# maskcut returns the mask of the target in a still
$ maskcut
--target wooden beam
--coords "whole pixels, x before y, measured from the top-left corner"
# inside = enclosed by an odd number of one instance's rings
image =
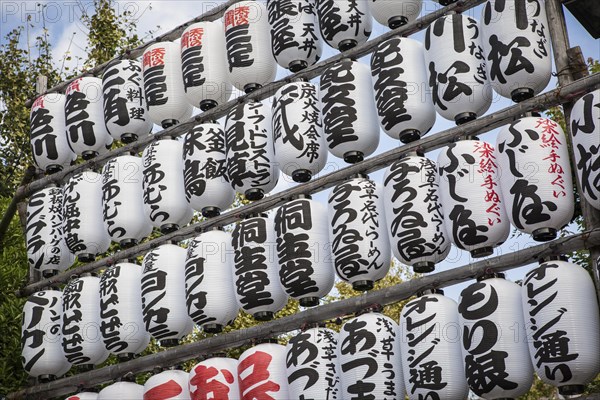
[[[428,151],[443,147],[461,136],[481,134],[507,124],[527,112],[544,110],[561,102],[581,95],[589,90],[600,86],[600,72],[567,85],[482,117],[458,127],[454,127],[436,134],[426,136],[418,141],[388,151],[357,164],[351,165],[310,181],[244,206],[224,213],[217,217],[179,229],[179,230],[114,254],[105,258],[68,270],[57,275],[26,286],[15,292],[18,297],[27,296],[44,288],[68,282],[73,276],[97,271],[108,266],[147,252],[168,241],[176,242],[187,239],[215,226],[224,226],[238,221],[247,215],[268,211],[283,204],[291,198],[301,194],[312,194],[334,186],[342,180],[361,172],[368,173],[387,167],[400,158],[415,150]]]
[[[387,305],[407,299],[419,292],[427,289],[440,288],[464,282],[491,272],[502,272],[535,262],[540,258],[564,254],[583,248],[600,244],[600,228],[595,230],[577,234],[529,247],[510,253],[482,260],[449,270],[427,275],[380,290],[371,291],[359,296],[315,307],[292,315],[244,329],[218,335],[195,342],[179,346],[133,360],[64,378],[49,383],[41,384],[8,394],[7,399],[45,399],[68,394],[76,391],[81,387],[91,387],[116,380],[128,373],[138,374],[149,371],[157,367],[169,367],[198,357],[227,349],[241,346],[254,340],[269,337],[298,329],[305,324],[324,321],[358,312],[374,304]]]

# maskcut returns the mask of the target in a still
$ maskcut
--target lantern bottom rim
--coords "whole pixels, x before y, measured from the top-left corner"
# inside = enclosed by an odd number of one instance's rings
[[[427,261],[423,261],[425,262],[418,262],[414,264],[413,265],[413,271],[417,273],[426,273],[433,272],[435,268],[435,263]]]
[[[409,129],[402,131],[399,136],[399,140],[404,144],[408,144],[415,141],[419,140],[421,138],[421,134],[419,130],[413,129]]]
[[[360,280],[352,283],[352,286],[355,291],[367,291],[373,289],[374,285],[374,282],[370,280]]]
[[[174,119],[166,119],[161,121],[161,125],[163,129],[166,129],[173,126],[178,124],[179,122],[178,120]]]
[[[243,89],[246,94],[249,94],[261,88],[262,86],[261,84],[257,83],[248,83],[250,84],[246,84]]]
[[[217,107],[218,103],[217,101],[210,99],[205,99],[200,102],[199,107],[201,111],[207,111],[213,108]]]
[[[57,376],[52,374],[46,374],[42,375],[39,375],[38,378],[39,382],[44,383],[50,382],[51,381],[56,380]]]
[[[202,326],[204,332],[213,334],[220,333],[221,333],[223,329],[223,325],[219,324],[206,324]]]
[[[340,52],[344,52],[349,50],[357,46],[358,42],[354,39],[346,39],[341,41],[338,45],[338,49]]]
[[[485,247],[484,247],[472,250],[470,253],[472,257],[477,258],[485,257],[489,256],[493,254],[493,247],[489,246]]]
[[[58,270],[54,269],[48,269],[43,271],[42,272],[42,277],[45,278],[49,278],[58,274],[59,272]]]
[[[138,135],[133,133],[126,133],[121,135],[120,139],[124,144],[132,143],[138,140]]]
[[[203,216],[207,218],[212,218],[216,217],[220,215],[220,208],[212,206],[208,206],[210,207],[203,207],[201,211]]]
[[[553,228],[540,228],[533,231],[532,234],[533,239],[537,241],[542,242],[550,241],[556,239],[557,235],[557,230]]]
[[[265,197],[264,196],[264,192],[262,189],[256,188],[252,188],[254,189],[249,189],[245,192],[245,196],[247,200],[254,201],[260,200]]]
[[[45,171],[46,175],[50,175],[56,173],[57,173],[63,170],[63,168],[62,166],[57,164],[53,164],[46,167]]]
[[[294,60],[288,64],[288,68],[291,72],[296,73],[308,67],[308,62],[304,60]]]
[[[174,347],[179,345],[179,339],[164,339],[159,341],[161,347]]]
[[[388,25],[391,30],[396,29],[407,24],[409,19],[405,16],[393,16],[395,17],[391,17],[388,21]]]
[[[563,386],[558,387],[559,394],[563,395],[578,395],[584,393],[585,389],[585,385],[567,385]]]
[[[95,254],[89,253],[80,253],[82,254],[78,254],[77,257],[80,262],[87,263],[92,262],[95,260],[96,256]]]
[[[162,234],[168,234],[173,232],[179,229],[179,225],[177,224],[165,224],[160,226],[160,230]]]
[[[79,372],[86,372],[91,371],[94,369],[94,365],[92,364],[81,364],[76,366]]]
[[[305,307],[311,307],[318,306],[319,304],[319,297],[304,297],[306,298],[299,299],[299,302],[300,306]]]
[[[511,92],[511,98],[513,102],[518,103],[534,97],[534,93],[533,89],[529,88],[517,88]]]
[[[119,353],[121,354],[117,354],[117,359],[121,362],[129,361],[133,359],[135,355],[134,353]]]
[[[312,175],[311,171],[304,169],[299,169],[301,170],[297,170],[292,173],[292,178],[294,182],[300,183],[304,183],[308,182],[312,179]]]
[[[134,246],[139,242],[135,239],[124,239],[119,242],[120,247],[124,249],[129,248]]]
[[[90,160],[96,157],[99,153],[96,151],[87,150],[82,152],[81,156],[83,160]]]
[[[478,117],[477,116],[476,114],[472,112],[464,112],[456,115],[454,119],[455,119],[455,121],[456,125],[461,125],[474,120]]]
[[[273,319],[274,317],[274,313],[270,311],[261,311],[253,314],[254,319],[255,319],[258,321],[269,321]]]
[[[358,151],[352,151],[344,153],[343,158],[346,163],[353,164],[360,162],[364,160],[364,155],[362,152]]]

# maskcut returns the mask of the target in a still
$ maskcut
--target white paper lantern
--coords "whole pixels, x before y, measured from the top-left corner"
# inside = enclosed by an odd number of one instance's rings
[[[275,148],[275,158],[282,172],[291,177],[296,182],[307,182],[316,174],[324,168],[327,162],[327,147],[323,131],[320,103],[316,86],[308,82],[296,82],[285,85],[277,91],[273,101],[272,129]]]
[[[344,59],[326,70],[321,77],[320,84],[320,99],[322,104],[323,124],[329,150],[333,155],[344,160],[349,163],[355,163],[370,155],[376,150],[379,143],[379,134],[375,107],[372,95],[372,83],[368,66],[353,60]],[[362,1],[358,4],[366,3]]]
[[[224,29],[221,21],[204,21],[189,26],[182,34],[181,41],[182,74],[185,92],[188,102],[204,111],[228,101],[233,90],[229,80]]]
[[[150,377],[144,384],[144,391],[143,400],[190,400],[190,393],[188,387],[188,373],[180,370],[166,370]]]
[[[533,380],[533,369],[530,361],[521,301],[520,286],[501,278],[490,278],[470,285],[461,292],[458,309],[462,328],[462,342],[467,382],[471,390],[477,395],[485,399],[516,398],[528,392]]]
[[[557,260],[544,262],[526,274],[521,290],[523,311],[528,319],[527,327],[530,356],[537,374],[543,382],[559,387],[560,395],[573,395],[583,393],[586,385],[592,381],[600,371],[600,337],[598,333],[600,329],[599,312],[593,281],[585,269],[575,264]]]
[[[193,108],[186,100],[182,73],[182,65],[179,45],[172,42],[160,42],[150,46],[143,52],[143,72],[144,92],[148,114],[152,122],[165,128],[172,126],[191,117]]]
[[[283,0],[268,0],[267,4],[268,12],[268,19],[270,26],[271,42],[274,58],[280,66],[293,72],[297,72],[314,64],[321,58],[322,48],[322,40],[319,29],[315,0],[301,0],[294,2]]]
[[[44,277],[53,275],[70,267],[74,263],[74,258],[67,246],[63,233],[63,213],[62,209],[63,197],[62,189],[57,187],[48,187],[33,194],[28,201],[26,219],[26,242],[29,267],[41,272]]]
[[[100,285],[100,300],[101,320],[100,327],[105,348],[113,354],[117,355],[120,360],[127,360],[132,359],[134,355],[143,351],[148,345],[150,341],[150,336],[146,330],[142,312],[141,281],[143,269],[140,265],[129,263],[120,263],[108,268],[102,275]]]
[[[279,275],[279,267],[275,257],[273,221],[264,215],[260,215],[240,221],[235,227],[232,234],[232,244],[234,252],[233,268],[236,293],[236,297],[239,307],[259,320],[271,320],[274,314],[283,308],[287,302],[287,297],[281,285]]]
[[[583,196],[595,208],[600,210],[600,134],[600,89],[585,95],[576,101],[571,112],[570,123],[572,137],[575,157],[575,162]]]
[[[135,60],[115,60],[109,64],[103,74],[103,94],[104,118],[107,130],[115,140],[121,140],[125,143],[129,143],[149,134],[152,130],[153,125],[146,112],[146,107],[142,84],[142,67],[140,62]]]
[[[523,232],[532,234],[533,238],[538,241],[553,240],[557,235],[557,231],[570,222],[574,212],[574,199],[571,169],[567,145],[567,139],[560,125],[548,118],[527,117],[516,120],[505,127],[498,133],[496,151],[501,173],[500,180],[500,188],[508,216],[513,226]]]
[[[230,6],[224,14],[224,21],[226,48],[229,70],[229,79],[235,87],[248,93],[274,80],[277,67],[271,47],[267,7],[264,3],[256,1],[242,1]]]
[[[238,380],[240,393],[242,400],[262,399],[283,400],[288,400],[292,398],[289,395],[286,368],[286,348],[281,345],[273,343],[263,343],[246,350],[240,357],[238,363]]]
[[[90,392],[81,392],[69,397],[64,400],[97,400],[98,398],[98,393]]]
[[[440,195],[444,210],[444,224],[448,237],[458,248],[469,251],[473,257],[483,257],[493,254],[493,248],[498,246],[506,240],[510,232],[510,225],[501,196],[498,174],[498,163],[494,147],[484,141],[474,140],[463,140],[451,144],[439,154],[438,161],[440,180]]]
[[[31,150],[33,158],[37,166],[49,174],[57,172],[70,165],[75,160],[76,156],[69,144],[65,132],[66,128],[65,119],[65,106],[66,96],[56,93],[51,93],[41,96],[36,99],[31,108],[30,117],[30,132]]]
[[[457,303],[453,300],[437,293],[421,296],[407,303],[402,310],[400,324],[403,339],[401,343],[402,363],[404,380],[410,400],[428,399],[466,399],[469,391],[466,381],[462,356],[461,335]]]
[[[421,11],[423,0],[372,0],[368,2],[372,16],[376,21],[385,26],[387,26],[391,29],[395,29],[399,27],[415,20],[419,15]]]
[[[436,164],[426,157],[414,155],[403,158],[391,165],[386,172],[384,179],[384,192],[383,196],[385,211],[385,217],[391,245],[394,256],[404,264],[412,266],[415,272],[421,273],[433,271],[436,263],[443,261],[450,251],[450,242],[446,236],[444,225],[444,216],[439,191],[439,184]]]
[[[216,123],[197,124],[185,137],[183,148],[183,164],[185,192],[186,199],[194,209],[201,211],[205,217],[213,217],[219,215],[220,211],[230,208],[235,199],[235,193],[228,181],[226,163],[225,134],[221,126]]]
[[[364,399],[368,398],[377,399],[402,399],[406,396],[401,361],[400,334],[397,322],[382,314],[374,312],[369,312],[352,319],[345,323],[339,333],[337,350],[341,381],[341,399],[359,398]]]
[[[370,9],[367,1],[345,0],[317,0],[317,9],[322,37],[326,41],[329,46],[342,52],[350,49],[364,43],[369,39],[372,29],[372,18]]]
[[[77,256],[80,261],[89,262],[94,260],[95,256],[108,250],[110,243],[110,238],[103,220],[102,189],[102,176],[94,171],[87,170],[71,177],[63,189],[63,229],[66,243],[70,251]]]
[[[144,386],[135,383],[129,382],[116,382],[101,390],[98,395],[97,400],[134,400],[132,399],[140,400],[144,398]]]
[[[308,198],[301,198],[291,201],[278,208],[274,220],[276,250],[281,284],[288,296],[298,300],[301,306],[306,307],[319,305],[319,299],[329,293],[333,286],[335,277],[334,268],[331,260],[326,208],[321,204]]]
[[[453,14],[439,18],[427,28],[425,39],[425,56],[433,102],[437,113],[446,119],[462,124],[483,115],[490,107],[492,99],[492,89],[487,77],[485,57],[479,32],[478,21],[465,15],[459,14]]]
[[[174,244],[164,244],[146,254],[142,263],[143,271],[141,282],[141,291],[144,323],[147,331],[163,346],[171,347],[178,344],[179,340],[191,332],[193,328],[193,323],[186,312],[185,281],[185,268],[186,250]]]
[[[61,330],[62,318],[61,292],[57,290],[48,290],[35,293],[29,297],[23,308],[21,343],[21,359],[24,370],[29,375],[44,381],[60,376],[68,370],[70,365],[65,358],[61,344],[62,336]]]
[[[238,362],[236,359],[220,357],[213,357],[196,364],[190,371],[189,376],[189,391],[192,399],[226,399],[237,400],[241,399],[238,383]]]
[[[251,102],[241,104],[231,110],[227,116],[225,128],[226,136],[227,170],[228,178],[231,185],[237,192],[245,195],[248,200],[259,200],[276,186],[279,176],[279,170],[275,163],[272,133],[271,128],[271,112],[269,107],[260,102]]]
[[[328,218],[331,243],[331,250],[337,275],[342,279],[351,283],[355,290],[371,290],[375,282],[385,277],[390,267],[391,257],[390,245],[384,212],[384,202],[382,190],[375,182],[365,176],[351,179],[341,183],[334,187],[329,196],[328,205]]]
[[[236,301],[233,277],[233,263],[230,233],[218,230],[213,230],[201,234],[189,243],[185,265],[185,290],[187,310],[188,314],[194,322],[206,332],[211,333],[220,333],[223,327],[230,324],[237,316],[239,309]]]
[[[104,121],[103,96],[102,79],[93,77],[82,77],[71,82],[65,90],[66,96],[64,109],[67,140],[73,152],[85,159],[90,159],[98,155],[106,144],[111,142],[110,136]]]
[[[118,243],[123,247],[133,246],[151,234],[152,228],[149,216],[144,211],[142,181],[142,158],[128,154],[110,159],[104,166],[102,172],[103,216],[107,231],[113,242]]]
[[[548,35],[548,23],[543,0],[520,1],[488,0],[482,10],[481,25],[483,47],[487,60],[487,70],[490,82],[497,93],[516,102],[524,100],[540,93],[548,84],[551,76],[552,68],[550,56],[550,39]]]
[[[321,328],[311,328],[298,334],[290,339],[286,347],[287,352],[286,361],[290,398],[299,399],[321,399],[336,400],[342,398],[341,393],[339,370],[337,355],[337,333],[329,329]]]
[[[372,81],[378,117],[380,125],[387,135],[404,143],[408,143],[417,140],[428,132],[435,122],[436,116],[428,84],[424,55],[423,46],[420,42],[409,38],[394,37],[381,43],[371,57],[371,67]]]
[[[106,360],[109,354],[103,344],[100,325],[100,278],[93,276],[85,276],[71,280],[63,289],[62,300],[62,345],[65,356],[69,363],[85,369],[90,369]]]
[[[143,192],[144,211],[149,217],[153,226],[159,228],[162,233],[168,233],[176,230],[190,221],[193,214],[185,196],[185,190],[183,168],[183,145],[180,141],[164,139],[153,143],[144,149],[142,158],[143,172],[143,178],[142,182]]]

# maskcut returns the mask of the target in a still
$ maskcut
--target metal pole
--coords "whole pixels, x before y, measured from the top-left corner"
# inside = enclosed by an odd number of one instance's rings
[[[72,276],[96,271],[121,260],[128,259],[149,251],[159,245],[168,241],[178,242],[196,235],[200,232],[216,226],[224,226],[238,221],[247,215],[263,212],[281,205],[300,194],[310,194],[324,190],[335,185],[344,179],[359,173],[368,173],[388,166],[401,157],[416,150],[429,151],[445,146],[460,136],[481,134],[507,124],[522,114],[532,111],[540,111],[582,94],[591,88],[600,86],[600,73],[583,78],[564,87],[553,90],[465,124],[428,136],[409,144],[388,151],[359,163],[341,169],[308,182],[236,209],[228,211],[217,217],[182,228],[177,231],[150,241],[116,253],[108,257],[75,268],[27,286],[16,292],[19,297],[27,296],[45,287],[68,282]]]
[[[571,54],[568,34],[562,5],[560,0],[546,0],[546,10],[549,26],[549,31],[553,46],[552,45],[559,86],[563,87],[570,84],[575,80],[573,75],[576,70],[576,63],[569,59],[569,54]],[[580,195],[580,202],[582,214],[584,220],[585,228],[589,230],[600,227],[600,212],[590,205],[582,194],[581,185],[578,174],[575,174],[577,190]],[[600,252],[600,247],[589,247],[592,274],[596,288],[596,294],[600,301],[600,276],[599,272]],[[573,104],[572,101],[566,101],[562,103],[565,119],[565,123],[568,137],[571,142],[570,148],[571,165],[575,166],[575,156],[574,149],[572,145],[572,135],[569,122]]]

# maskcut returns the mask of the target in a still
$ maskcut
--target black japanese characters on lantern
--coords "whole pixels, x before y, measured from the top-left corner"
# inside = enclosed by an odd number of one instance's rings
[[[372,20],[370,10],[367,1],[355,0],[317,0],[317,9],[322,37],[326,41],[329,46],[342,52],[350,49],[358,45],[366,42],[370,37],[372,29]]]

